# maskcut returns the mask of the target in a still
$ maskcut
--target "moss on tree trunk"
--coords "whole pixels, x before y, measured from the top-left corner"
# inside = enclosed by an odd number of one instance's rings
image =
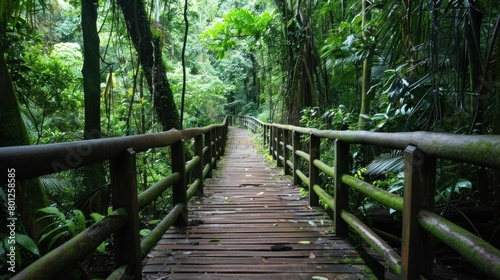
[[[0,89],[0,127],[0,147],[5,146],[30,145],[30,141],[27,129],[21,115],[19,104],[14,89],[9,71],[5,59],[4,50],[0,49]],[[16,182],[16,203],[17,211],[20,216],[22,224],[25,230],[31,237],[35,238],[39,235],[43,225],[35,223],[40,215],[35,210],[48,206],[45,193],[38,179],[21,182]],[[3,170],[0,172],[7,172]]]
[[[158,117],[165,131],[173,128],[180,128],[179,114],[177,110],[173,96],[166,73],[165,67],[163,63],[161,47],[158,39],[153,37],[150,27],[150,23],[146,13],[143,0],[118,0],[119,4],[123,12],[126,22],[127,28],[136,50],[139,55],[139,60],[146,77],[149,89],[153,97],[154,106]]]

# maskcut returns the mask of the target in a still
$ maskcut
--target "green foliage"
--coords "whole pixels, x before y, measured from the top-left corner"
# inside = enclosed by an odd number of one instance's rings
[[[24,106],[24,115],[33,129],[33,142],[38,143],[49,143],[55,141],[71,141],[77,139],[69,132],[77,130],[81,125],[81,115],[77,112],[82,112],[83,104],[83,96],[77,88],[80,83],[80,72],[82,63],[80,46],[76,44],[56,44],[53,49],[47,48],[38,43],[34,42],[30,44],[24,44],[23,63],[13,71],[13,81],[16,86],[19,100]]]
[[[24,257],[28,258],[28,253],[36,257],[40,257],[40,253],[38,248],[36,244],[29,236],[16,232],[13,239],[9,236],[3,238],[3,240],[0,240],[0,264],[5,267],[12,267],[10,255],[14,252],[15,256],[15,266],[18,268],[25,268]]]
[[[349,129],[351,125],[355,122],[354,117],[351,113],[346,111],[346,107],[344,105],[340,105],[335,108],[328,108],[321,115],[321,108],[306,108],[301,111],[302,114],[299,123],[302,126],[310,128],[322,129],[331,130],[345,130]]]
[[[50,250],[52,247],[58,240],[70,238],[74,236],[85,229],[86,225],[85,218],[83,214],[80,210],[72,210],[67,216],[61,212],[58,208],[54,207],[48,207],[37,210],[46,214],[38,220],[47,219],[51,222],[47,227],[42,230],[42,235],[37,244],[43,244],[45,239],[47,244],[47,250]]]
[[[47,251],[51,250],[53,246],[62,241],[70,239],[86,229],[88,224],[82,211],[74,209],[65,213],[61,212],[58,208],[51,206],[37,210],[47,215],[41,217],[39,220],[46,219],[51,222],[42,230],[42,234],[37,243],[44,246]],[[91,217],[94,223],[96,223],[102,220],[103,216],[97,213],[92,213]],[[104,253],[106,244],[104,241],[97,249],[98,252]]]
[[[268,12],[264,12],[258,15],[245,8],[233,9],[227,13],[224,14],[221,19],[217,21],[209,28],[200,34],[200,38],[205,42],[210,49],[215,52],[217,58],[223,58],[228,50],[232,49],[242,43],[240,40],[244,39],[248,39],[248,49],[252,49],[262,37],[267,35],[270,36],[269,31],[269,27],[274,19],[273,13]]]
[[[220,80],[217,76],[213,75],[213,70],[208,69],[196,75],[188,73],[187,78],[185,102],[185,108],[186,114],[185,118],[186,123],[184,127],[198,127],[207,125],[212,123],[216,116],[223,114],[223,105],[225,100],[224,96],[234,89],[233,86]],[[181,68],[177,68],[177,71],[171,74],[170,76],[173,83],[172,90],[177,93],[174,95],[177,104],[180,104],[181,98],[181,90],[180,90],[182,78]]]

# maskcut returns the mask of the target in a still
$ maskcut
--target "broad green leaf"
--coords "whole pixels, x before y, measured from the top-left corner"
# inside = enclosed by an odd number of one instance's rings
[[[90,215],[94,222],[96,223],[102,220],[103,218],[103,216],[101,214],[97,213],[91,213]]]
[[[107,243],[103,242],[96,248],[98,252],[103,253],[105,253],[106,248],[106,244]]]
[[[86,227],[86,222],[85,217],[82,211],[75,209],[73,212],[75,216],[74,221],[75,219],[76,228],[77,232],[79,232],[83,231]]]
[[[75,229],[76,228],[75,224],[73,220],[69,219],[68,221],[67,219],[66,225],[71,236],[74,236],[76,234]]]
[[[43,212],[49,214],[51,214],[59,218],[60,221],[65,222],[66,222],[66,218],[64,214],[60,212],[60,211],[58,208],[54,207],[45,207],[47,208],[38,209],[37,211]]]
[[[150,220],[148,223],[152,225],[160,223],[162,221],[159,219],[153,219],[155,220]]]
[[[151,231],[150,229],[143,229],[141,230],[140,231],[140,235],[144,237],[148,235]]]
[[[29,236],[22,234],[16,233],[16,242],[29,251],[34,254],[40,257],[40,253],[38,248],[36,244]]]
[[[457,189],[454,191],[458,192],[463,188],[468,189],[472,189],[472,183],[468,180],[464,179],[460,179],[456,184]]]

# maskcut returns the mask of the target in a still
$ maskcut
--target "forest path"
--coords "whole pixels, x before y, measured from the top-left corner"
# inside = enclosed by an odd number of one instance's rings
[[[333,231],[333,222],[322,208],[309,207],[307,199],[300,195],[299,187],[293,185],[290,179],[282,175],[281,171],[265,161],[264,156],[256,153],[255,145],[247,130],[231,127],[225,155],[221,160],[211,179],[205,180],[204,197],[193,197],[189,204],[189,227],[169,229],[144,261],[143,279],[339,279],[362,279],[374,277],[357,252],[347,240],[336,237]]]

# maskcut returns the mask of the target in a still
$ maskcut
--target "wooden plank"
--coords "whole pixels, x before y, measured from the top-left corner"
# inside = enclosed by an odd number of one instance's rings
[[[145,267],[143,271],[145,273],[158,272],[173,272],[177,273],[192,272],[235,273],[264,273],[273,272],[278,273],[286,271],[288,272],[319,273],[325,272],[348,273],[363,273],[366,268],[364,265],[351,265],[341,264],[333,265],[319,264],[313,265],[307,264],[303,265],[297,264],[292,265],[286,264],[262,264],[258,265],[252,264],[241,264],[235,265],[231,264],[227,265],[221,263],[213,265],[205,265],[201,264],[193,265],[171,265],[167,266],[163,265],[149,265]]]
[[[310,279],[314,276],[321,276],[330,279],[360,279],[373,278],[373,275],[363,262],[355,249],[343,239],[333,235],[333,222],[321,207],[309,207],[307,198],[300,196],[300,188],[294,185],[290,178],[283,175],[282,171],[265,162],[262,157],[255,152],[246,131],[232,128],[225,156],[213,173],[213,178],[205,182],[203,197],[193,197],[188,206],[190,220],[186,227],[169,229],[158,243],[154,250],[149,253],[143,268],[143,279],[265,279]],[[245,143],[244,146],[230,143]]]
[[[156,279],[161,277],[162,280],[175,279],[198,280],[196,279],[206,280],[235,279],[256,279],[256,278],[269,280],[298,279],[313,279],[313,277],[323,277],[327,279],[352,280],[363,279],[352,273],[283,273],[273,274],[269,273],[241,274],[223,274],[219,273],[205,274],[196,273],[194,274],[190,273],[176,274],[158,273],[155,277],[151,278],[149,275],[142,279]]]
[[[281,258],[277,257],[273,258],[251,257],[244,258],[244,262],[247,264],[264,264],[262,263],[271,264],[333,264],[331,263],[340,264],[363,264],[363,260],[360,258],[352,258],[345,256],[328,256],[326,257],[321,257],[311,258],[307,257],[297,258]],[[163,264],[173,264],[181,262],[185,265],[190,265],[197,264],[201,258],[193,258],[187,254],[182,257],[162,257],[152,258],[147,263],[151,265],[156,264],[156,265]],[[235,264],[242,264],[242,257],[238,258],[228,258],[224,260],[224,265]],[[203,261],[204,264],[208,264],[212,265],[221,263],[219,259],[211,257],[206,257]]]
[[[232,259],[236,258],[245,262],[245,258],[255,258],[259,257],[264,258],[286,258],[292,260],[299,258],[309,258],[311,252],[316,256],[339,258],[337,257],[357,259],[359,255],[356,250],[352,249],[351,250],[333,251],[311,251],[307,252],[303,251],[233,251],[181,251],[172,252],[171,250],[156,250],[151,252],[148,256],[154,256],[162,252],[166,256],[170,256],[174,257],[174,260],[179,260],[180,264],[186,256],[191,259],[199,259],[214,258],[219,260],[219,263],[223,263],[228,259]],[[154,262],[154,257],[151,257],[147,260],[146,265],[150,262]]]

